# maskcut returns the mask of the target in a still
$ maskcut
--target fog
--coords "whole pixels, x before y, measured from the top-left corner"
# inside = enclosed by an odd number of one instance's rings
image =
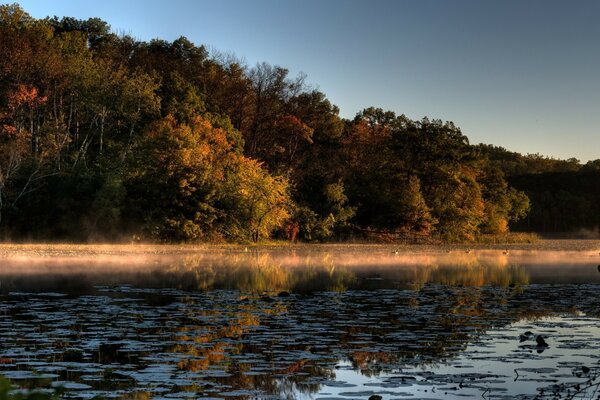
[[[312,245],[257,247],[235,246],[73,245],[0,245],[0,292],[29,291],[89,292],[98,286],[131,285],[146,287],[169,287],[192,290],[233,289],[268,292],[281,290],[302,291],[422,287],[427,283],[474,286],[495,285],[502,286],[538,283],[577,283],[600,282],[600,255],[594,241],[572,250],[555,250],[546,248],[516,249],[491,248],[479,249],[406,246],[401,248],[382,245]]]

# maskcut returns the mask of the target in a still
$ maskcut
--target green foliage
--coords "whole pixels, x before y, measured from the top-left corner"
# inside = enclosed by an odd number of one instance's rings
[[[473,177],[466,175],[462,175],[457,177],[443,186],[443,192],[438,192],[437,200],[434,204],[434,210],[436,210],[436,216],[440,221],[437,227],[442,238],[448,241],[470,241],[474,239],[480,225],[483,221],[484,213],[484,203],[481,193],[481,187]]]
[[[135,216],[144,221],[145,232],[156,239],[187,241],[211,238],[212,226],[223,214],[216,205],[220,197],[219,188],[224,184],[227,172],[233,162],[232,146],[227,140],[225,132],[219,129],[213,129],[209,122],[197,117],[191,126],[177,123],[174,118],[170,117],[153,124],[133,148],[132,155],[126,173],[125,186],[129,195],[130,206]]]
[[[232,239],[257,241],[262,237],[268,237],[272,230],[281,226],[288,215],[286,210],[289,202],[287,181],[280,177],[271,177],[258,163],[239,154],[223,129],[213,127],[210,122],[197,116],[191,125],[177,123],[174,118],[168,117],[152,125],[143,137],[133,148],[126,174],[125,186],[129,197],[129,205],[133,215],[142,220],[146,234],[163,241],[190,241],[214,239],[220,237]]]
[[[91,206],[91,222],[92,234],[100,234],[103,236],[116,237],[119,233],[119,228],[121,228],[122,209],[126,196],[126,191],[120,176],[107,175],[106,179],[95,193]]]
[[[508,216],[509,221],[519,221],[523,219],[527,216],[531,209],[531,204],[528,196],[523,192],[517,190],[513,188],[508,188],[508,196],[510,203],[510,210]]]
[[[282,226],[289,216],[288,210],[291,203],[289,196],[287,180],[282,177],[274,177],[268,174],[258,162],[241,156],[237,161],[236,168],[228,177],[224,190],[224,196],[229,207],[228,212],[229,218],[225,227],[228,231],[228,236],[238,240],[251,240],[256,243],[262,238],[268,238],[272,231]]]
[[[487,159],[486,164],[482,174],[483,192],[483,197],[485,201],[485,218],[481,228],[481,233],[498,234],[502,234],[508,232],[508,226],[509,222],[515,222],[525,217],[529,211],[530,207],[529,199],[524,192],[518,191],[508,185],[501,170]]]
[[[418,177],[411,176],[405,186],[403,184],[397,205],[397,215],[400,215],[402,219],[399,224],[404,229],[410,232],[417,232],[427,234],[432,230],[436,221],[432,216],[429,208],[426,203],[421,191],[420,183]]]
[[[506,176],[516,176],[528,174],[536,174],[556,172],[577,172],[581,167],[579,160],[572,158],[565,160],[557,159],[537,154],[529,154],[523,155],[519,153],[509,151],[501,147],[497,146],[480,144],[477,147],[482,154],[503,171]]]
[[[180,75],[176,72],[172,72],[164,78],[162,85],[161,96],[164,100],[161,105],[163,115],[173,115],[179,121],[187,123],[191,122],[196,115],[200,115],[206,111],[206,107],[203,100],[195,86],[191,82],[187,81]]]
[[[521,230],[530,230],[546,233],[576,233],[583,230],[593,231],[600,223],[600,191],[597,184],[599,176],[597,165],[600,165],[599,160],[591,161],[582,166],[577,159],[559,160],[537,155],[522,155],[497,147],[480,145],[479,148],[495,167],[502,170],[511,186],[507,196],[512,208],[507,215],[515,228]]]
[[[324,189],[324,193],[325,201],[324,205],[326,210],[330,212],[328,214],[332,219],[339,224],[345,223],[353,217],[355,213],[354,208],[347,206],[348,200],[343,183],[339,181],[335,183],[327,184]]]
[[[306,93],[302,93],[290,99],[290,105],[293,115],[295,115],[312,130],[311,141],[318,143],[334,143],[340,139],[343,132],[344,125],[342,120],[338,116],[339,110],[336,106],[332,105],[322,92],[315,91]]]
[[[333,183],[324,185],[321,195],[319,207],[316,207],[317,212],[306,206],[300,206],[295,208],[292,219],[298,223],[300,230],[300,234],[303,239],[309,241],[326,241],[336,236],[344,230],[349,228],[350,220],[355,216],[355,208],[348,205],[348,198],[345,192],[344,184],[340,181]]]
[[[383,229],[398,233],[415,232],[430,236],[434,231],[446,240],[472,240],[482,221],[484,204],[481,185],[478,181],[478,160],[468,141],[453,124],[426,120],[416,122],[380,109],[370,108],[359,114],[350,128],[350,134],[346,142],[346,146],[351,198],[357,207],[357,223],[379,230]]]

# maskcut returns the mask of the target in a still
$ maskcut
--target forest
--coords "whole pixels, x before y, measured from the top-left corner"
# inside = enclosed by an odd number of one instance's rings
[[[357,240],[438,240],[452,242],[472,241],[483,235],[506,235],[509,231],[570,232],[583,228],[592,230],[600,224],[600,159],[583,164],[576,159],[560,160],[535,154],[521,155],[493,145],[472,145],[457,125],[432,118],[414,119],[375,107],[367,107],[351,120],[341,118],[337,107],[323,93],[306,84],[304,76],[291,77],[287,69],[263,62],[250,67],[233,56],[213,52],[182,37],[171,42],[155,39],[148,42],[113,33],[107,23],[99,19],[50,18],[35,19],[16,4],[0,6],[0,238],[4,240],[208,242],[256,242],[272,238],[310,242]]]

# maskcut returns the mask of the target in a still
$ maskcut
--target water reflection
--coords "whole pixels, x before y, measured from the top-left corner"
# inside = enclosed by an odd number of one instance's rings
[[[558,262],[545,255],[547,271],[556,282],[546,285],[539,258],[528,254],[506,256],[498,252],[412,254],[398,257],[382,250],[361,258],[351,251],[277,251],[248,253],[227,249],[176,256],[171,254],[145,255],[142,262],[128,254],[101,262],[72,255],[69,259],[4,260],[1,268],[0,373],[23,386],[64,385],[74,397],[148,397],[295,398],[306,396],[367,398],[374,393],[389,398],[406,394],[437,397],[441,388],[455,387],[455,395],[485,395],[486,387],[510,387],[514,378],[511,374],[480,371],[477,362],[508,362],[526,374],[531,365],[555,357],[558,348],[568,342],[566,331],[576,326],[580,347],[570,347],[562,353],[567,363],[579,349],[600,349],[596,333],[600,285],[565,283],[567,263],[577,281],[591,272],[597,275],[596,263],[587,253]],[[518,336],[528,329],[546,337],[549,348],[537,349],[534,339],[521,344]],[[534,321],[550,316],[563,316],[551,326],[527,326],[518,321]],[[576,360],[594,369],[597,362],[590,353]],[[502,343],[510,347],[511,357],[499,354]],[[539,395],[535,388],[523,385],[521,389]],[[552,332],[557,324],[566,332]],[[590,379],[590,374],[572,379]]]
[[[301,293],[320,291],[370,290],[392,288],[398,289],[420,287],[427,283],[450,285],[479,286],[488,285],[501,286],[529,284],[532,266],[509,261],[503,254],[472,254],[444,255],[418,254],[396,257],[378,254],[368,257],[340,252],[304,253],[300,251],[241,253],[227,251],[178,256],[165,255],[147,256],[115,255],[101,263],[96,258],[76,257],[62,258],[42,257],[38,258],[4,259],[0,274],[0,291],[4,293],[15,291],[49,292],[55,290],[79,294],[93,292],[93,287],[100,285],[119,285],[125,283],[143,287],[206,291],[218,289],[231,289],[254,293],[287,291]]]

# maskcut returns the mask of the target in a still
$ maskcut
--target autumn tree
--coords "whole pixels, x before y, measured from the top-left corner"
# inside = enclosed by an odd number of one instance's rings
[[[289,216],[289,211],[291,204],[287,179],[280,177],[272,177],[257,161],[241,156],[237,161],[236,169],[228,178],[225,187],[226,204],[228,205],[228,221],[225,225],[228,236],[240,240],[251,240],[256,243],[262,238],[269,238],[274,229],[281,228]]]
[[[76,239],[117,238],[120,232],[145,233],[150,238],[165,241],[229,240],[258,241],[286,231],[305,241],[328,241],[376,231],[399,237],[406,234],[454,240],[471,240],[481,233],[504,234],[510,228],[556,230],[598,224],[600,194],[597,190],[598,163],[581,164],[577,159],[559,160],[535,154],[523,155],[490,145],[472,146],[459,128],[450,122],[425,119],[418,121],[378,108],[368,107],[351,120],[340,118],[339,109],[321,92],[306,86],[302,74],[293,79],[286,68],[262,62],[251,68],[237,57],[209,51],[184,37],[169,41],[158,39],[142,41],[112,32],[109,24],[99,19],[54,18],[34,19],[16,4],[0,7],[0,230],[15,237]]]
[[[438,120],[431,121],[426,118],[417,122],[405,120],[398,123],[394,134],[392,147],[399,158],[404,159],[404,169],[407,176],[415,176],[419,178],[424,199],[431,211],[432,217],[437,221],[436,228],[439,235],[448,240],[472,240],[478,232],[484,213],[484,202],[479,181],[479,168],[477,154],[469,144],[467,137],[451,122],[443,123]]]
[[[126,175],[125,183],[132,216],[143,223],[143,228],[148,235],[164,241],[180,240],[189,241],[221,238],[250,239],[256,241],[261,237],[267,237],[274,228],[280,227],[286,218],[289,200],[286,181],[281,178],[271,177],[256,161],[248,159],[234,150],[236,145],[229,140],[226,130],[214,127],[205,119],[196,116],[190,125],[180,124],[171,116],[153,124],[133,149],[132,161]]]
[[[303,77],[301,76],[294,80],[288,78],[288,70],[277,66],[272,66],[266,63],[259,63],[248,72],[252,82],[254,98],[250,127],[245,132],[245,146],[246,154],[254,158],[265,160],[269,166],[273,158],[279,151],[277,140],[280,133],[276,126],[286,114],[286,102],[295,95],[299,94],[303,86]]]
[[[435,221],[430,212],[430,208],[423,195],[419,176],[407,167],[410,160],[408,154],[398,151],[397,143],[398,136],[403,134],[409,121],[403,116],[396,117],[394,113],[373,108],[369,108],[358,114],[350,127],[345,143],[346,162],[348,166],[347,177],[350,187],[351,204],[356,205],[357,209],[356,222],[364,227],[400,233],[419,232],[428,235],[432,230],[432,225]]]
[[[248,68],[239,60],[208,60],[205,64],[206,68],[203,79],[203,84],[207,98],[207,107],[210,112],[229,116],[233,126],[237,130],[241,132],[247,132],[251,126],[254,109],[253,105],[255,97],[251,79],[248,74]]]
[[[223,217],[222,212],[217,205],[221,194],[219,189],[225,182],[227,170],[234,161],[231,146],[224,131],[212,128],[209,122],[198,117],[190,125],[178,124],[174,118],[169,117],[153,124],[134,147],[132,160],[127,172],[125,185],[127,189],[130,205],[136,219],[143,221],[143,228],[147,234],[161,240],[196,240],[210,238],[214,231],[216,222]]]

